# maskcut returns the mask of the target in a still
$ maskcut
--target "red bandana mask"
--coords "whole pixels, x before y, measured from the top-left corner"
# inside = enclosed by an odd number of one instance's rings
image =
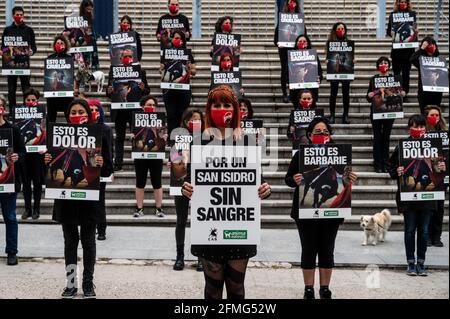
[[[212,109],[211,112],[211,116],[214,122],[217,127],[222,128],[229,127],[232,121],[233,117],[234,110],[216,109]]]

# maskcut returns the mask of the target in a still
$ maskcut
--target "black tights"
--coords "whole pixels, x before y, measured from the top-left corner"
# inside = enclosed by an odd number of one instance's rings
[[[222,263],[217,263],[201,258],[204,267],[205,285],[204,295],[206,300],[218,300],[223,299],[223,290],[224,284],[226,285],[227,295],[227,299],[245,299],[245,294],[244,283],[246,270],[249,259],[229,260]]]

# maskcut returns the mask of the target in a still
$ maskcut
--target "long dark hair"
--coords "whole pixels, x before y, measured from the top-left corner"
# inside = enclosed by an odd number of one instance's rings
[[[181,30],[180,29],[176,29],[171,32],[171,38],[172,40],[175,35],[175,34],[179,34],[181,39],[183,43],[182,48],[185,48],[186,46],[186,37],[185,33]]]
[[[70,47],[70,43],[68,39],[64,35],[60,34],[62,35],[58,35],[54,38],[52,46],[52,49],[55,50],[54,48],[57,41],[59,40],[63,41],[65,45],[65,49],[62,53],[66,55]]]
[[[187,123],[192,116],[196,113],[200,115],[201,121],[201,130],[203,133],[204,127],[204,120],[203,113],[198,109],[192,108],[188,108],[183,112],[181,123],[180,122],[181,127],[187,129]]]
[[[283,8],[282,12],[284,13],[288,13],[289,11],[288,4],[290,1],[290,0],[286,0],[284,5]],[[293,1],[297,4],[297,5],[294,11],[296,13],[300,13],[300,4],[298,0],[291,0]]]
[[[438,46],[434,38],[430,36],[426,36],[420,43],[420,48],[425,41],[426,41],[430,44],[434,44],[436,46],[436,50],[433,55],[433,57],[436,57],[440,55]]]
[[[88,123],[90,124],[94,123],[92,121],[92,116],[89,104],[88,103],[85,99],[74,99],[69,105],[66,111],[66,112],[65,116],[68,123],[70,123],[69,116],[70,118],[70,111],[72,107],[72,106],[77,105],[77,104],[82,106],[85,110],[88,116]]]
[[[129,22],[130,26],[130,31],[133,30],[133,23],[131,17],[128,15],[123,15],[120,20],[120,24],[121,22],[122,24],[123,20],[127,20]]]
[[[343,40],[349,40],[348,37],[348,29],[346,24],[342,22],[336,22],[332,27],[332,28],[328,37],[328,41],[336,41],[338,38],[336,34],[337,27],[340,25],[342,25],[344,26],[345,34]]]
[[[91,24],[94,18],[94,15],[90,16],[87,15],[85,9],[90,6],[94,8],[94,4],[92,0],[82,0],[82,1],[79,8],[79,15],[82,16],[86,17]]]
[[[296,38],[295,43],[295,48],[297,48],[297,43],[301,37],[304,37],[307,41],[308,44],[306,49],[312,49],[312,44],[310,38],[305,34],[301,34]]]
[[[250,100],[246,98],[242,98],[238,101],[240,106],[241,102],[242,103],[246,106],[248,110],[248,114],[247,119],[249,119],[249,120],[253,118],[254,112],[252,105]]]
[[[218,19],[215,25],[215,32],[218,33],[222,33],[222,25],[226,20],[230,20],[233,29],[234,24],[233,19],[231,16],[223,16]]]

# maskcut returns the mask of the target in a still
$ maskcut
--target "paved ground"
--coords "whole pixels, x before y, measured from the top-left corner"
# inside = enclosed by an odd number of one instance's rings
[[[192,267],[180,272],[172,271],[171,262],[154,262],[150,265],[116,265],[102,261],[96,267],[95,277],[96,291],[99,298],[154,299],[203,299],[203,274],[195,271]],[[386,270],[376,271],[340,268],[335,270],[330,288],[332,289],[334,298],[355,299],[449,299],[449,277],[448,271],[432,271],[428,277],[408,277],[401,271]],[[35,262],[22,262],[16,267],[5,266],[4,260],[0,260],[0,298],[25,298],[29,299],[58,298],[65,284],[64,273],[64,265],[62,260],[46,260]],[[303,288],[301,269],[297,268],[259,268],[252,265],[247,271],[246,282],[246,297],[254,299],[295,299],[302,298]],[[113,260],[112,263],[125,263],[125,260]]]
[[[97,258],[156,260],[167,260],[174,259],[176,254],[175,247],[174,229],[169,227],[109,227],[107,231],[107,241],[97,243]],[[376,246],[360,246],[364,236],[362,231],[340,231],[336,240],[335,259],[337,266],[364,266],[374,264],[381,266],[404,267],[405,259],[403,232],[388,232],[387,241]],[[19,257],[28,257],[63,258],[63,240],[61,227],[57,225],[41,225],[19,224]],[[251,260],[256,261],[300,263],[301,250],[298,233],[296,229],[279,230],[275,229],[263,229],[261,243],[258,249],[258,255]],[[427,265],[448,270],[449,262],[449,233],[445,232],[443,236],[444,248],[430,247],[427,253]],[[5,243],[5,226],[0,223],[0,256],[2,256]],[[186,260],[195,260],[189,253],[189,244],[190,232],[187,228],[186,237]]]

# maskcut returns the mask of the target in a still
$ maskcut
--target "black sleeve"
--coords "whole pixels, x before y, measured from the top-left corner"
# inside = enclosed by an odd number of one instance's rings
[[[289,165],[289,167],[285,177],[285,182],[287,186],[294,188],[298,186],[295,182],[294,178],[294,174],[295,175],[299,173],[299,152],[300,151],[296,152]]]
[[[425,50],[424,50],[420,48],[411,56],[410,61],[417,69],[420,69],[420,65],[419,60],[420,56],[425,55]]]
[[[162,29],[162,18],[164,17],[160,17],[158,23],[157,29],[155,33],[155,36],[159,35],[161,33]]]
[[[289,121],[287,130],[287,134],[286,134],[289,139],[292,139],[293,137],[293,133],[290,132],[290,127],[293,126],[294,126],[294,122],[293,113],[291,113],[289,117]]]
[[[373,92],[374,88],[374,77],[372,77],[369,82],[369,85],[368,90],[366,96],[367,101],[370,103],[372,103],[373,98],[369,98],[368,94],[371,92]]]
[[[186,31],[189,32],[189,37],[185,39],[187,40],[185,41],[189,41],[191,36],[191,33],[189,21],[187,17],[185,15],[184,17],[185,21],[184,23]]]
[[[30,36],[30,41],[29,45],[30,45],[33,52],[33,56],[37,51],[37,48],[35,40],[35,35],[34,31],[30,26],[29,30]]]
[[[140,34],[136,32],[136,41],[137,49],[138,61],[141,61],[142,59],[142,55],[143,55],[141,39]]]
[[[19,158],[18,161],[19,163],[24,161],[25,153],[26,155],[26,150],[23,137],[22,136],[18,127],[13,125],[12,127],[13,139],[13,148],[14,152],[18,154]]]
[[[389,160],[388,165],[388,172],[391,178],[392,179],[396,180],[398,179],[397,168],[400,166],[399,161],[399,149],[397,145]]]
[[[320,82],[322,82],[323,78],[323,71],[320,60],[318,54],[317,56],[318,71],[318,75],[320,79]]]
[[[274,32],[274,45],[278,47],[278,30],[279,28],[278,23],[277,25]]]
[[[3,50],[6,46],[4,44],[4,38],[6,31],[7,33],[7,29],[6,27],[3,31],[1,41],[1,49]]]
[[[210,54],[209,52],[211,58],[213,57],[214,43],[215,33],[211,41],[212,50],[211,48],[210,52]]]
[[[190,60],[191,65],[192,64],[195,64],[195,60],[193,54],[192,56],[192,51],[189,58]]]
[[[143,70],[141,72],[141,79],[145,86],[143,91],[142,92],[142,96],[146,96],[150,94],[150,88],[147,81],[146,72],[147,71]]]
[[[392,27],[393,16],[393,12],[391,12],[389,18],[388,25],[386,31],[386,35],[387,37],[391,37]]]
[[[112,154],[111,149],[111,141],[109,137],[111,134],[111,130],[104,125],[102,128],[104,130],[102,133],[102,149],[103,165],[101,169],[101,176],[103,177],[107,177],[114,173],[113,172],[113,166],[111,154]]]
[[[112,66],[110,66],[110,68],[108,78],[108,86],[112,86],[113,79]],[[111,98],[111,95],[106,92],[106,96],[109,98]]]

